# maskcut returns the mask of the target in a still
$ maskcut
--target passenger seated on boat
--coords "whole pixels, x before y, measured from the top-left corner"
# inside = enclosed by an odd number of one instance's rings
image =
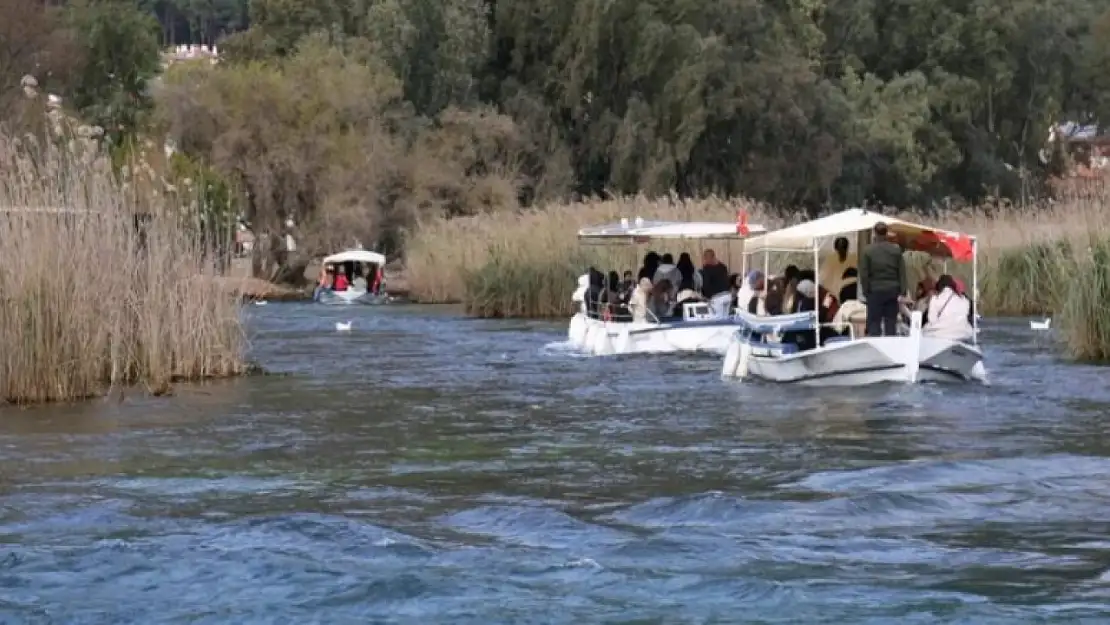
[[[633,322],[638,323],[644,323],[650,321],[650,316],[648,313],[653,286],[649,278],[641,278],[638,285],[633,292],[629,302]]]
[[[936,291],[936,282],[930,277],[927,276],[916,284],[911,306],[906,302],[900,302],[899,307],[900,317],[899,321],[907,327],[903,328],[908,332],[908,326],[913,312],[923,312],[923,323],[927,323],[928,307],[930,302]]]
[[[384,268],[381,266],[377,266],[374,272],[374,279],[370,287],[371,292],[376,295],[380,294],[384,283]]]
[[[838,298],[839,306],[833,318],[833,329],[843,335],[848,335],[854,332],[855,336],[860,337],[864,336],[866,329],[866,305],[858,299],[858,272],[854,267],[845,270],[841,280],[841,287]]]
[[[349,287],[349,279],[344,270],[340,270],[335,273],[333,288],[334,291],[346,291]]]
[[[772,277],[767,283],[763,300],[763,304],[766,315],[774,316],[783,314],[783,299],[785,283],[782,277]]]
[[[784,285],[782,308],[782,314],[790,314],[796,311],[796,289],[800,279],[799,275],[800,271],[798,267],[794,265],[788,265],[785,270],[783,275]]]
[[[617,271],[611,270],[608,274],[606,281],[607,298],[610,303],[621,303],[623,300],[621,289],[621,282],[620,277]]]
[[[604,288],[604,275],[595,268],[591,266],[588,271],[589,281],[589,286],[586,293],[587,311],[587,315],[592,318],[599,318],[600,313],[599,304],[603,300]]]
[[[666,253],[662,256],[660,264],[656,270],[653,278],[653,282],[656,286],[662,281],[666,280],[670,286],[669,299],[673,302],[678,292],[682,276],[674,262],[673,255]]]
[[[820,296],[820,305],[818,311],[818,323],[822,324],[819,330],[820,339],[822,344],[830,337],[838,336],[839,332],[828,325],[832,323],[838,310],[839,306],[835,298],[822,288],[818,288],[812,281],[807,279],[801,281],[798,286],[797,308],[796,312],[809,312],[814,310],[817,303],[817,297]],[[812,342],[812,332],[809,332],[808,342]],[[800,344],[798,349],[804,349]]]
[[[621,282],[619,274],[615,271],[610,271],[608,277],[606,294],[607,310],[609,313],[609,319],[613,321],[626,322],[632,319],[625,296],[621,291]]]
[[[642,265],[637,276],[637,282],[645,278],[653,281],[661,260],[660,255],[654,251],[648,251],[645,255]]]
[[[975,315],[974,304],[968,296],[963,281],[959,278],[953,277],[953,281],[956,285],[957,293],[963,297],[968,301],[969,310],[968,315],[968,322],[974,326],[974,317]]]
[[[663,279],[653,284],[651,295],[649,301],[649,308],[656,319],[663,320],[671,317],[674,306],[674,300],[671,294],[672,286],[669,280]]]
[[[576,289],[572,295],[572,302],[586,304],[587,302],[587,295],[589,287],[589,273],[579,276]]]
[[[623,275],[623,281],[622,279],[620,290],[622,294],[622,299],[627,303],[631,298],[633,292],[637,285],[632,272],[626,270]]]
[[[687,252],[681,253],[676,267],[681,277],[679,284],[679,291],[688,289],[696,291],[700,293],[702,289],[702,277],[693,263],[691,257]]]
[[[356,270],[355,277],[351,284],[352,289],[362,291],[368,291],[368,284],[364,274],[364,270],[360,268]]]
[[[755,300],[754,304],[758,306],[758,300],[757,295],[765,286],[762,272],[755,270],[751,270],[746,275],[736,295],[736,308],[743,311],[750,312],[752,311],[753,300]]]
[[[964,341],[971,340],[974,335],[973,327],[968,321],[969,301],[958,293],[956,284],[950,275],[943,275],[936,281],[937,292],[931,299],[928,306],[928,323],[923,327],[922,334],[926,336],[941,338],[957,341]]]
[[[844,271],[840,281],[840,288],[838,292],[838,299],[841,304],[854,300],[858,300],[858,272],[856,268],[850,267]]]
[[[321,273],[318,279],[318,286],[325,289],[332,289],[334,282],[334,268],[330,265],[326,265],[321,268]]]

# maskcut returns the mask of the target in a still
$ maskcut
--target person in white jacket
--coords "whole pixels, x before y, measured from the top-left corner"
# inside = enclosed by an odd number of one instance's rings
[[[936,292],[929,301],[925,325],[922,331],[925,336],[947,339],[957,341],[966,341],[972,339],[974,335],[974,329],[968,321],[970,311],[970,303],[968,299],[959,293],[954,280],[950,275],[943,275],[936,281]]]
[[[633,323],[645,323],[650,320],[648,315],[649,305],[652,288],[652,283],[650,279],[646,278],[641,278],[637,287],[634,289],[629,302],[629,307],[632,313]]]

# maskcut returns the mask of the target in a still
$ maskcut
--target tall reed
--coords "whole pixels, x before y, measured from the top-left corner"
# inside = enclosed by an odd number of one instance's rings
[[[245,336],[241,326],[239,299],[213,279],[214,258],[203,247],[177,199],[137,180],[121,182],[97,143],[61,128],[45,134],[13,137],[11,132],[0,132],[0,401],[30,403],[96,397],[117,386],[140,384],[157,393],[166,392],[172,382],[244,373]]]

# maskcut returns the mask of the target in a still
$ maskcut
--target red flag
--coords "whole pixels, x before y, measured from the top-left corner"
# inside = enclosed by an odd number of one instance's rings
[[[748,225],[748,216],[746,210],[739,210],[737,214],[737,225],[736,233],[742,236],[747,236],[750,232]]]

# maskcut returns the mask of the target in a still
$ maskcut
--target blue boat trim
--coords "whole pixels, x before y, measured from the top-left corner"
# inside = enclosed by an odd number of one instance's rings
[[[651,327],[642,328],[629,331],[629,335],[633,336],[662,331],[669,330],[692,328],[701,328],[724,327],[732,326],[740,329],[739,320],[732,318],[721,319],[669,321],[658,324]],[[614,334],[610,331],[610,336],[618,336],[618,334]]]

